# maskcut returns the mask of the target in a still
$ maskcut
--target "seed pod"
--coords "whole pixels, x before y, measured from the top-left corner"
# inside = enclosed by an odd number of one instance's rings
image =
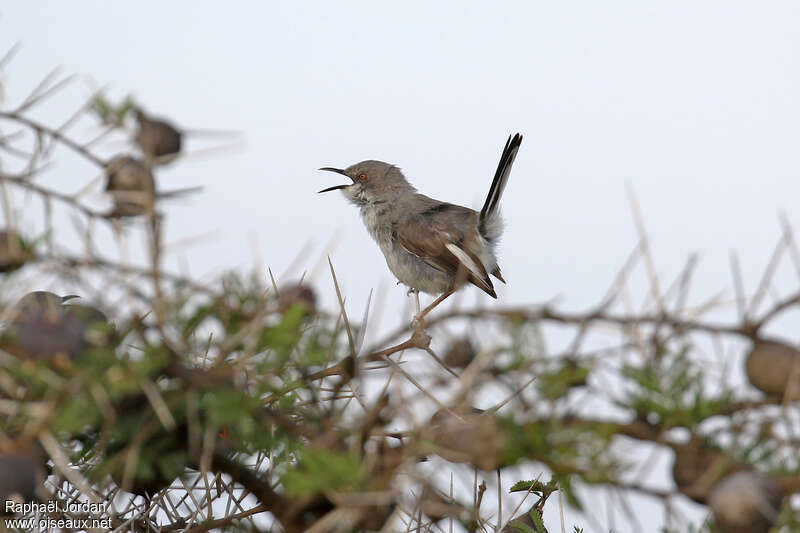
[[[280,290],[280,295],[278,299],[278,310],[281,314],[285,313],[296,305],[302,305],[310,315],[316,313],[316,304],[317,298],[315,293],[311,287],[303,284],[299,284],[293,286],[287,287]]]
[[[141,161],[130,156],[117,156],[106,167],[107,180],[106,191],[110,193],[114,202],[114,207],[109,217],[123,217],[134,216],[153,211],[156,196],[154,178],[150,169]]]
[[[793,400],[800,399],[800,352],[797,348],[777,341],[761,339],[756,339],[745,363],[746,373],[752,385],[766,394],[776,395],[782,398],[788,393],[792,396],[787,400]]]
[[[428,518],[435,522],[451,517],[466,521],[469,517],[468,511],[456,501],[451,501],[447,499],[435,489],[425,485],[422,492],[419,503],[419,507]]]
[[[454,414],[440,410],[431,418],[429,438],[435,445],[433,452],[448,461],[458,463],[469,463],[482,470],[493,470],[501,466],[507,439],[499,422],[494,416],[473,408],[469,410],[458,411]]]
[[[148,117],[141,109],[137,109],[135,115],[138,125],[138,129],[135,136],[135,140],[147,160],[157,164],[163,164],[173,161],[180,152],[182,144],[182,135],[180,131],[163,119],[156,119]]]
[[[40,448],[32,444],[25,450],[18,452],[6,454],[0,454],[0,516],[9,516],[15,513],[7,511],[6,502],[11,500],[15,503],[30,503],[37,499],[37,490],[44,480],[45,476],[45,460]]]
[[[463,338],[461,339],[457,339],[452,342],[445,353],[443,360],[446,365],[458,368],[463,368],[469,365],[476,355],[475,350],[471,342],[468,338]]]
[[[767,533],[777,519],[783,497],[780,487],[770,478],[758,472],[750,470],[737,472],[727,476],[714,487],[709,498],[709,505],[714,513],[716,528],[722,533]]]
[[[693,437],[687,444],[674,446],[675,456],[672,471],[673,478],[678,488],[687,496],[699,503],[705,504],[712,488],[725,476],[734,471],[742,470],[743,466],[732,459],[724,453],[715,449],[701,438]]]
[[[678,488],[682,488],[694,484],[705,472],[712,464],[718,453],[696,440],[694,440],[684,446],[678,447],[675,451],[675,459],[673,465],[672,472],[673,478]]]
[[[33,259],[34,255],[24,241],[14,232],[0,230],[0,272],[4,273],[11,272],[18,269],[27,262]]]

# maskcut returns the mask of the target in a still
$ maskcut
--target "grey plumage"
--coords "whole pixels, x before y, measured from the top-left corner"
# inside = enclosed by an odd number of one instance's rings
[[[109,342],[111,335],[111,328],[104,313],[89,305],[70,302],[76,296],[66,296],[62,297],[47,291],[34,291],[23,296],[9,311],[9,323],[0,335],[0,349],[20,358],[37,360],[58,362],[61,355],[71,360],[81,357],[92,346],[104,345]]]
[[[496,259],[496,246],[502,231],[502,222],[499,212],[499,203],[523,137],[517,133],[506,142],[491,186],[483,207],[480,212],[461,206],[436,200],[419,193],[407,180],[398,167],[381,161],[366,160],[344,169],[325,167],[319,170],[332,171],[349,177],[353,183],[330,187],[319,192],[341,190],[347,199],[359,207],[366,227],[381,249],[391,270],[398,280],[413,289],[432,294],[450,294],[466,283],[471,283],[493,297],[497,296],[489,274],[504,282]]]

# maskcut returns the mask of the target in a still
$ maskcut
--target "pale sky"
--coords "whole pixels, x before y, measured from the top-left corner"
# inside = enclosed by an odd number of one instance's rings
[[[399,323],[406,301],[353,207],[338,194],[317,195],[316,190],[338,183],[334,174],[315,171],[319,166],[345,166],[367,158],[396,163],[419,190],[429,196],[474,207],[483,201],[507,134],[520,131],[525,137],[501,205],[508,226],[499,251],[505,279],[496,303],[474,288],[467,289],[463,302],[499,305],[541,302],[559,296],[562,307],[580,309],[598,302],[637,240],[625,185],[635,190],[652,243],[657,270],[665,279],[676,276],[691,252],[701,253],[693,301],[730,289],[729,251],[738,251],[746,287],[752,292],[779,236],[779,212],[798,226],[800,109],[800,4],[790,1],[759,3],[737,1],[665,2],[635,0],[611,2],[402,2],[395,7],[375,2],[13,2],[0,7],[0,54],[19,40],[23,47],[5,72],[8,100],[19,98],[55,66],[88,75],[118,98],[130,92],[149,110],[188,128],[241,130],[244,146],[240,151],[187,160],[158,175],[160,188],[204,185],[205,192],[169,206],[168,242],[214,233],[169,259],[175,270],[180,256],[197,275],[253,266],[255,248],[263,266],[283,273],[306,242],[313,242],[312,253],[285,282],[313,268],[334,233],[340,237],[331,255],[353,316],[360,316],[370,290],[384,284],[389,294],[382,329]],[[66,163],[43,180],[71,192],[93,177],[92,171]],[[326,307],[336,306],[326,264],[314,279]],[[55,104],[37,115],[55,125],[69,113]],[[782,291],[796,290],[797,277],[778,277]],[[77,83],[69,112],[89,92]],[[189,139],[189,149],[212,144],[206,139]]]

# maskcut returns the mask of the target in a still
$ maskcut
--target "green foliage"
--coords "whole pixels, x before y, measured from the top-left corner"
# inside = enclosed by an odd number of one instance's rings
[[[726,391],[716,398],[707,394],[704,374],[695,361],[689,356],[691,347],[686,345],[675,351],[665,351],[649,359],[641,366],[626,366],[623,370],[623,375],[629,379],[632,386],[627,392],[625,401],[621,403],[622,407],[631,408],[636,412],[638,417],[665,428],[680,427],[694,428],[708,418],[726,409],[730,403],[730,392]]]
[[[589,368],[581,365],[572,360],[558,360],[554,369],[540,373],[536,383],[541,395],[545,398],[554,400],[565,396],[572,388],[585,385],[589,374]]]
[[[509,322],[510,345],[505,349],[499,351],[495,362],[499,373],[506,373],[523,368],[534,360],[543,360],[546,356],[546,348],[540,328],[538,324],[525,321],[520,317],[512,317]],[[509,354],[505,357],[498,357],[504,354]]]
[[[200,408],[214,428],[222,427],[229,421],[242,420],[249,413],[258,408],[261,404],[260,400],[232,387],[213,387],[204,391],[200,399]]]
[[[787,499],[781,509],[778,518],[775,528],[775,531],[800,531],[800,515],[792,507]]]
[[[528,512],[510,521],[507,526],[507,530],[512,532],[527,533],[548,533],[543,521],[541,506],[540,505],[536,505],[528,510]]]
[[[277,359],[277,363],[279,366],[289,360],[293,350],[297,345],[303,333],[302,327],[305,317],[305,311],[301,305],[295,305],[284,314],[280,323],[273,327],[263,329],[259,338],[256,350],[260,351],[268,349],[273,351]]]
[[[52,428],[57,434],[70,435],[75,435],[98,424],[102,418],[102,412],[100,407],[87,390],[73,390],[73,394],[67,395],[60,404],[53,423]]]
[[[553,476],[549,482],[545,483],[539,480],[519,481],[511,487],[510,492],[524,492],[539,495],[539,499],[529,510],[525,515],[516,519],[511,521],[508,526],[513,532],[514,530],[527,533],[547,533],[542,516],[542,511],[547,500],[555,491],[559,490],[559,480],[564,480],[559,476]],[[575,507],[580,509],[580,504],[575,499]]]
[[[549,482],[545,483],[539,480],[519,481],[512,486],[509,490],[509,492],[529,492],[540,495],[546,498],[554,491],[558,490],[558,485],[553,478]]]
[[[118,104],[114,104],[99,92],[92,100],[90,104],[90,108],[105,126],[123,126],[125,119],[130,112],[138,106],[131,95],[125,97],[123,101]]]
[[[504,464],[511,464],[523,458],[535,460],[545,464],[554,473],[554,477],[572,505],[579,509],[582,505],[573,494],[571,488],[571,475],[577,474],[584,481],[590,483],[605,483],[615,478],[620,466],[618,461],[611,452],[608,446],[613,435],[601,424],[579,424],[565,423],[558,419],[548,419],[530,422],[524,425],[522,429],[512,419],[502,419],[509,440],[505,450]]]
[[[356,489],[362,484],[363,474],[361,459],[352,453],[338,453],[333,451],[310,448],[305,448],[297,452],[297,464],[283,475],[281,480],[288,494],[292,496],[342,489]]]

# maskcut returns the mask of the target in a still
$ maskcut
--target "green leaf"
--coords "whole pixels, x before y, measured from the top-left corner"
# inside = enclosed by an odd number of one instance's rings
[[[513,530],[519,531],[521,533],[538,533],[537,531],[518,519],[510,522],[508,526]]]
[[[527,481],[521,480],[516,483],[510,488],[509,492],[531,492],[537,494],[548,495],[558,489],[557,484],[552,480],[546,483],[539,480],[531,480]]]
[[[552,372],[540,374],[537,383],[538,388],[543,397],[550,399],[557,399],[562,397],[568,393],[571,388],[579,386],[585,385],[589,373],[589,369],[578,365],[572,361],[568,361],[559,368]]]
[[[358,487],[361,483],[363,473],[360,458],[354,454],[348,453],[340,453],[310,448],[306,448],[298,452],[299,457],[295,466],[290,468],[282,477],[282,482],[287,492],[291,496],[310,494],[339,489],[353,489]]]
[[[547,533],[542,517],[539,510],[532,508],[528,514],[533,522],[537,532],[542,533]]]

